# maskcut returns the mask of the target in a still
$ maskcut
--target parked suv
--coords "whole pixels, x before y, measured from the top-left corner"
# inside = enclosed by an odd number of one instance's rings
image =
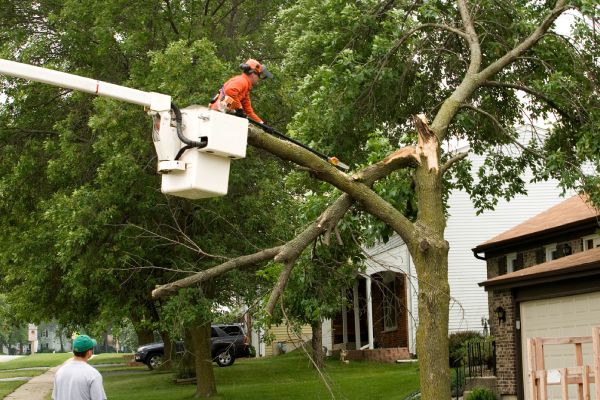
[[[249,351],[248,338],[245,334],[241,325],[235,324],[220,324],[211,326],[211,354],[214,362],[221,367],[231,366],[234,362],[236,358],[249,356]],[[159,342],[144,345],[138,348],[135,354],[135,361],[145,363],[151,370],[161,365],[164,354],[164,343]],[[182,353],[184,349],[182,340],[175,342],[175,349],[177,353]]]

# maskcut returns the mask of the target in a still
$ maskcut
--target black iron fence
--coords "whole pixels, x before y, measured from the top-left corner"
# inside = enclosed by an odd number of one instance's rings
[[[495,341],[481,340],[483,341],[472,341],[467,344],[467,361],[468,375],[471,377],[476,377],[496,375],[496,346]]]
[[[472,340],[466,343],[462,357],[455,359],[451,364],[451,382],[452,398],[458,400],[463,394],[466,379],[473,377],[493,376],[496,375],[496,346],[495,341],[483,339],[479,340]]]

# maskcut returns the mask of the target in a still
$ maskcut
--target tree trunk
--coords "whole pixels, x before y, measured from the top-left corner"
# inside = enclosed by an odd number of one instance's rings
[[[211,349],[211,326],[210,321],[205,321],[202,317],[198,317],[194,322],[191,330],[195,359],[195,364],[197,383],[195,398],[206,398],[211,397],[217,394],[216,385],[212,362]]]
[[[311,341],[313,361],[314,361],[313,367],[319,369],[323,369],[325,365],[324,362],[325,354],[323,350],[322,339],[322,324],[321,320],[316,321],[311,324],[312,333],[312,337]]]
[[[419,320],[417,335],[417,350],[420,366],[420,383],[423,399],[451,399],[448,360],[449,355],[448,342],[449,285],[447,279],[447,248],[439,250],[430,248],[427,255],[414,258],[419,280],[418,310]]]
[[[184,352],[182,356],[178,361],[176,373],[176,378],[183,379],[192,378],[196,376],[194,351],[194,347],[191,333],[191,329],[187,328],[185,329],[184,344]]]
[[[417,333],[417,351],[420,364],[420,383],[423,400],[439,400],[451,398],[450,381],[448,362],[448,326],[450,293],[448,279],[448,242],[443,238],[446,222],[444,210],[442,178],[438,170],[431,167],[432,161],[424,162],[415,170],[416,193],[418,201],[418,211],[414,237],[409,246],[417,271],[419,291],[418,298],[419,322]],[[425,157],[432,158],[438,157],[434,150]],[[435,140],[432,134],[428,140]]]
[[[174,343],[169,333],[165,331],[161,331],[160,334],[164,344],[164,352],[163,361],[159,369],[164,371],[165,370],[171,370],[173,366],[174,357],[176,356],[176,352],[174,350]]]
[[[140,346],[146,344],[154,342],[154,334],[152,330],[147,328],[136,327],[135,330],[138,339],[138,343]]]

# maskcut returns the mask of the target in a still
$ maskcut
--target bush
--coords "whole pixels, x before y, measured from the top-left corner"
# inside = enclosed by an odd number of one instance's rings
[[[466,356],[466,342],[476,339],[480,340],[484,338],[479,332],[475,331],[464,331],[454,333],[449,336],[449,367],[456,367],[462,365],[462,361]]]
[[[476,388],[467,396],[466,400],[496,400],[496,396],[495,395],[490,389],[484,388]]]

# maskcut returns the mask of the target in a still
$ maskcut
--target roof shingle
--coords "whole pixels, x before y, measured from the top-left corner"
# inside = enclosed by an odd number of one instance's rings
[[[542,232],[576,223],[588,219],[597,218],[600,213],[589,203],[587,195],[576,195],[548,209],[518,225],[500,234],[477,246],[473,251],[483,251],[483,248],[489,248],[494,245],[524,237],[536,235]]]

